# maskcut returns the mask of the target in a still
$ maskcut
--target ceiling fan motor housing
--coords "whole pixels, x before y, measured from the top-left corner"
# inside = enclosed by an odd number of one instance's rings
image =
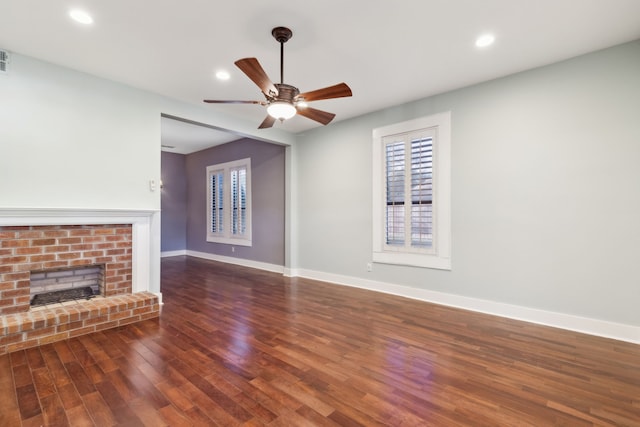
[[[275,85],[278,90],[278,96],[274,97],[273,101],[279,101],[288,102],[293,104],[296,99],[295,99],[299,94],[299,89],[293,86],[286,84],[279,83],[275,83]]]

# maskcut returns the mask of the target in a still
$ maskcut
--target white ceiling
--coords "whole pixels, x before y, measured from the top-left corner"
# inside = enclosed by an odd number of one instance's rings
[[[231,131],[217,129],[204,125],[191,122],[178,118],[172,118],[163,116],[161,120],[161,146],[162,151],[171,152],[181,154],[187,154],[195,152],[239,139],[243,137],[235,134]]]
[[[252,100],[263,100],[260,90],[232,64],[239,58],[256,57],[274,82],[279,82],[279,44],[271,37],[271,28],[285,25],[293,30],[294,36],[285,46],[284,80],[304,92],[345,81],[352,88],[354,97],[313,102],[313,107],[336,113],[336,121],[551,63],[632,40],[640,39],[640,0],[357,0],[287,1],[277,0],[245,0],[233,2],[198,0],[46,0],[1,0],[0,48],[52,62],[198,105],[206,98]],[[260,105],[207,105],[213,114],[218,111],[240,116],[259,125],[267,113]],[[321,125],[302,116],[274,125],[292,133],[298,133]],[[94,25],[86,26],[72,22],[67,14],[71,7],[83,8],[94,16]],[[479,49],[474,46],[475,38],[485,32],[495,33],[496,43],[489,48]],[[224,83],[213,76],[219,70],[229,70],[232,78]],[[178,144],[180,138],[162,142],[168,145]]]

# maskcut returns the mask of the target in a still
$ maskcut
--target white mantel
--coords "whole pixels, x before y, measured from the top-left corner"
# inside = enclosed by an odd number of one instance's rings
[[[132,224],[132,292],[150,291],[158,295],[161,302],[161,293],[152,291],[151,280],[151,267],[154,263],[152,257],[152,222],[155,215],[160,213],[156,210],[96,209],[62,208],[6,208],[0,207],[0,226],[28,226],[51,225],[84,225],[107,224]]]

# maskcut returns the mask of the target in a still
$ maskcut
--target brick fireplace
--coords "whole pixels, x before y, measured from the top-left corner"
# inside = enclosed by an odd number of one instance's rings
[[[0,227],[0,315],[18,313],[28,311],[30,307],[30,273],[72,267],[104,264],[104,277],[105,281],[103,296],[107,297],[117,295],[130,294],[132,290],[131,282],[132,270],[132,226],[123,224],[75,225]]]
[[[70,219],[59,212],[31,218],[5,218],[0,211],[0,355],[6,353],[159,316],[159,296],[148,291],[148,269],[144,265],[149,256],[148,241],[149,227],[147,219],[135,215],[129,223],[127,217],[110,213],[100,213],[100,219],[93,213],[79,217],[75,211]],[[85,266],[100,266],[102,277],[100,289],[101,296],[94,299],[52,304],[35,308],[30,306],[30,276],[35,273],[63,271],[72,268]],[[31,222],[31,225],[17,225]]]

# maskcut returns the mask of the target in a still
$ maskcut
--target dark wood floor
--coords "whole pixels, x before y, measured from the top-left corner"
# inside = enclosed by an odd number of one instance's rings
[[[0,426],[78,425],[113,426],[188,426],[192,425],[347,426],[523,426],[640,425],[640,346],[443,307],[377,293],[301,279],[290,279],[274,274],[192,258],[179,257],[162,260],[162,288],[165,304],[160,318],[0,357]]]

